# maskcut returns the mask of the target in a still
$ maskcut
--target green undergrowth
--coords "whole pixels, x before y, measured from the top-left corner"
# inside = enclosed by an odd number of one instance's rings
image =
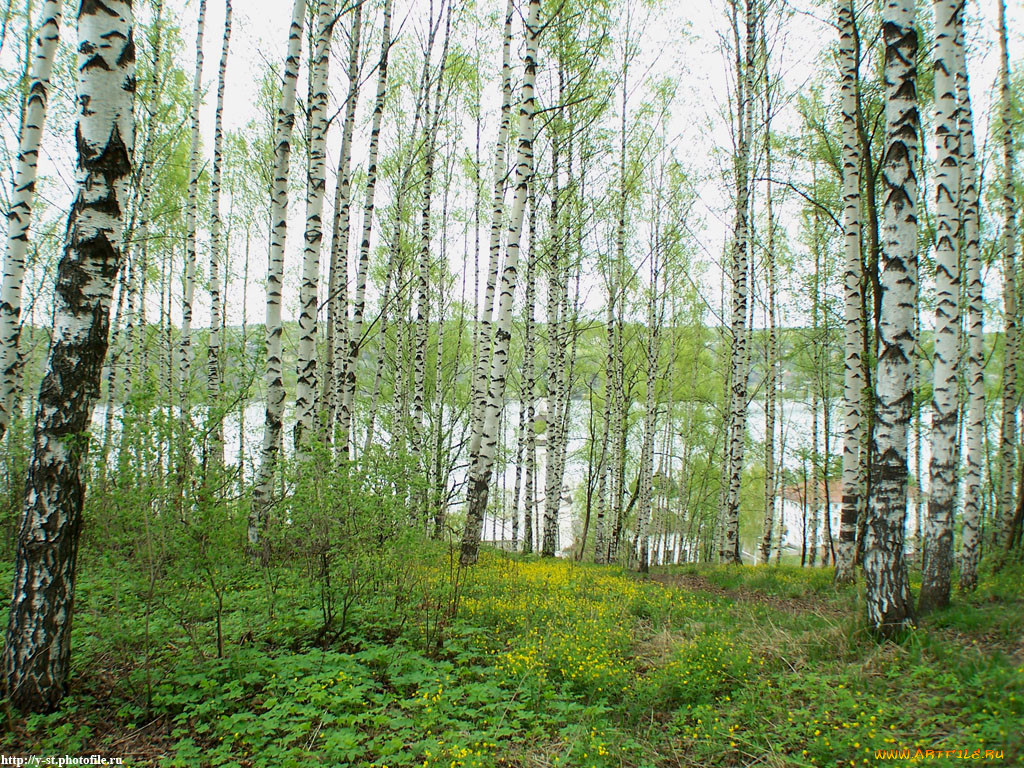
[[[299,568],[268,588],[256,571],[219,574],[226,587],[220,600],[185,581],[155,606],[126,586],[113,562],[85,558],[78,594],[71,693],[56,714],[21,716],[8,709],[0,753],[121,756],[130,765],[193,766],[356,766],[363,768],[506,766],[778,766],[1019,764],[1024,753],[1024,658],[1020,569],[985,575],[976,594],[955,596],[952,608],[926,618],[899,643],[879,644],[864,632],[857,587],[834,590],[829,568],[686,566],[667,568],[644,580],[617,568],[507,557],[490,551],[466,574],[452,567],[448,552],[437,549],[413,560],[418,577],[399,586],[377,585],[372,598],[354,602],[343,632],[317,633],[318,616]],[[980,750],[980,759],[967,761],[937,750]],[[902,750],[904,755],[883,759],[876,750]],[[219,615],[222,657],[215,651]],[[985,749],[1004,754],[986,761]]]

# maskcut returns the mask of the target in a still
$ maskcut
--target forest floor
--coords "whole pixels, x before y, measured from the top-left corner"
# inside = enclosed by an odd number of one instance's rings
[[[6,707],[0,754],[121,756],[128,765],[205,766],[511,767],[516,768],[701,766],[1024,765],[1024,603],[1020,568],[986,575],[975,595],[955,595],[952,608],[927,617],[899,643],[878,644],[865,633],[858,588],[833,589],[830,568],[685,566],[657,569],[647,580],[619,569],[484,553],[480,564],[463,575],[441,555],[407,570],[419,573],[416,589],[371,584],[356,593],[342,632],[317,633],[317,611],[300,609],[311,588],[298,572],[269,591],[257,575],[239,575],[221,594],[222,657],[216,657],[216,593],[204,596],[200,585],[183,583],[156,605],[110,573],[117,563],[93,560],[84,564],[78,592],[71,693],[56,714],[21,716]]]

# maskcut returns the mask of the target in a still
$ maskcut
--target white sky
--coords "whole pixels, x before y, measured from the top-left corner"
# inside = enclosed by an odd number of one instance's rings
[[[730,147],[729,133],[722,117],[728,90],[727,63],[719,47],[719,34],[726,29],[725,0],[691,0],[687,2],[666,2],[652,14],[644,32],[641,60],[635,71],[648,70],[652,76],[676,77],[681,85],[668,131],[670,140],[693,167],[698,196],[691,223],[697,235],[697,259],[710,265],[704,277],[708,303],[717,307],[721,275],[715,263],[722,252],[731,220],[728,179],[712,152]],[[231,56],[228,73],[225,118],[227,130],[241,127],[255,114],[254,103],[262,65],[282,59],[291,6],[289,0],[235,0]],[[800,123],[791,102],[815,77],[823,48],[831,45],[836,33],[830,25],[831,3],[811,0],[788,0],[795,14],[784,29],[783,43],[775,49],[774,69],[782,74],[784,96],[790,103],[776,119],[775,128],[792,131]],[[972,18],[969,60],[979,146],[985,138],[997,65],[995,0],[984,0],[980,5],[970,4]],[[220,53],[223,12],[222,0],[207,0],[204,85],[207,96],[201,113],[204,153],[211,154],[216,68]],[[482,54],[489,62],[482,83],[485,115],[482,155],[489,159],[494,135],[500,53],[500,24],[482,32]],[[57,186],[70,194],[70,126],[47,125],[42,173],[65,180]],[[291,201],[286,284],[286,317],[296,316],[303,202],[300,195]],[[197,0],[169,0],[168,9],[180,19],[185,44],[179,63],[189,74],[192,68]],[[426,6],[424,0],[396,0],[394,19],[406,42],[419,33]],[[249,322],[261,322],[265,303],[260,288],[266,261],[258,247],[250,267]],[[344,96],[345,82],[342,67],[346,44],[336,40],[331,76],[333,110]],[[363,89],[360,104],[361,137],[357,137],[354,164],[363,162],[367,116],[373,90],[372,79]],[[1013,1],[1008,9],[1011,31],[1011,59],[1020,62],[1023,12]],[[780,218],[795,243],[799,204],[780,205]],[[462,234],[449,235],[449,259],[454,273],[462,273]],[[209,317],[203,290],[196,290],[195,324],[202,325]],[[235,282],[227,322],[238,323],[240,315],[240,286]],[[340,126],[332,126],[328,168],[336,166]],[[329,223],[334,171],[329,174],[325,223]],[[500,12],[505,0],[484,0],[483,7]],[[790,170],[781,164],[775,175],[786,176]],[[378,209],[387,191],[378,188]],[[240,243],[234,243],[232,258],[237,260]],[[2,128],[10,147],[9,124]],[[522,44],[516,44],[513,56],[520,54]],[[200,265],[206,263],[200,243]],[[926,148],[931,151],[931,138],[925,137]],[[631,104],[645,95],[638,91]],[[358,227],[361,211],[352,220]],[[472,136],[465,136],[470,152]],[[374,10],[374,28],[380,23]]]
[[[728,63],[720,48],[720,35],[728,29],[725,0],[669,0],[651,14],[643,33],[641,62],[636,71],[648,70],[653,77],[669,75],[682,81],[668,134],[691,164],[698,183],[698,200],[693,213],[693,225],[698,233],[697,258],[709,264],[704,279],[709,304],[718,306],[721,276],[716,262],[722,253],[731,223],[731,199],[724,167],[710,155],[714,149],[728,150],[732,144],[723,117],[729,87]],[[252,76],[253,65],[266,60],[276,62],[283,54],[291,4],[286,0],[235,0],[231,64],[228,75],[226,128],[241,127],[251,116],[258,79]],[[818,0],[786,0],[794,15],[782,28],[782,39],[774,51],[773,69],[782,75],[783,107],[774,124],[775,129],[796,131],[800,118],[793,107],[796,97],[818,78],[822,52],[834,43],[831,3]],[[998,64],[996,0],[970,3],[969,67],[979,148],[986,135]],[[205,43],[207,102],[201,117],[206,151],[212,145],[213,93],[223,20],[223,2],[208,0]],[[494,136],[501,30],[497,24],[483,40],[483,56],[491,60],[483,87],[485,116],[484,157],[489,157]],[[285,312],[295,316],[302,200],[292,200],[288,269],[291,274],[292,298]],[[424,0],[396,0],[394,17],[407,39],[425,14]],[[1024,14],[1019,3],[1010,2],[1007,9],[1011,40],[1011,61],[1021,60]],[[182,32],[188,46],[194,46],[196,1],[173,0],[172,6],[184,21]],[[341,69],[344,46],[336,41],[332,66],[333,100],[344,98],[345,83]],[[795,246],[799,203],[780,206],[780,218]],[[249,317],[262,318],[263,298],[251,290]],[[484,0],[482,5],[500,16],[505,0]],[[360,106],[364,116],[372,93],[372,83],[365,87]],[[336,162],[339,128],[335,126],[329,168]],[[776,176],[786,176],[790,170],[777,161]],[[926,134],[923,147],[931,154],[933,140]],[[1000,291],[990,278],[988,292],[994,296]],[[455,273],[462,271],[454,256],[450,256]],[[521,53],[521,45],[514,45],[513,56]],[[920,13],[931,15],[926,3]]]

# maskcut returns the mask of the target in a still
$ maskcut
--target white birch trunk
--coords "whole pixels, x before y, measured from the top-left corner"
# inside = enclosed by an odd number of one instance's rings
[[[528,254],[527,258],[524,318],[524,359],[526,426],[527,433],[525,470],[524,475],[524,542],[523,551],[528,554],[534,551],[533,523],[536,511],[535,507],[536,449],[536,411],[535,390],[536,386],[535,351],[535,332],[534,309],[536,297],[536,202],[534,186],[531,182],[528,194],[529,213],[528,234]]]
[[[147,274],[149,266],[149,228],[151,212],[151,183],[153,164],[153,128],[159,96],[162,92],[160,74],[163,40],[163,0],[156,0],[153,23],[155,28],[150,56],[153,63],[148,90],[145,97],[147,125],[146,138],[143,148],[139,178],[141,193],[139,208],[138,224],[132,257],[132,289],[137,295],[137,312],[130,319],[135,323],[127,341],[131,344],[131,361],[126,383],[129,400],[134,393],[138,382],[148,368],[148,354],[146,342],[147,317],[146,312]]]
[[[324,379],[325,406],[327,427],[332,425],[343,396],[343,384],[349,348],[348,325],[348,257],[350,238],[352,185],[351,172],[352,143],[359,92],[359,61],[363,7],[360,2],[353,11],[347,72],[348,87],[337,176],[332,233],[330,271],[329,275],[327,368]],[[335,435],[337,453],[347,460],[349,449],[348,426],[343,433],[339,429]]]
[[[337,372],[342,390],[339,397],[339,419],[338,430],[339,440],[346,443],[351,427],[351,421],[356,383],[356,366],[361,346],[365,312],[365,291],[370,252],[370,242],[375,204],[375,195],[378,172],[377,163],[382,118],[385,107],[389,53],[392,42],[390,33],[393,4],[392,0],[385,0],[381,52],[378,67],[377,91],[372,119],[368,154],[367,183],[363,208],[363,218],[352,312],[352,320],[348,330],[348,345],[347,358],[341,370]],[[388,312],[386,287],[381,309],[382,323]],[[373,431],[371,425],[367,431],[366,445],[369,446]],[[392,264],[389,265],[388,285],[390,282]],[[345,455],[345,451],[339,445],[339,454]],[[382,334],[380,347],[383,351],[384,338]],[[371,402],[371,411],[375,408]]]
[[[4,435],[9,424],[17,415],[14,411],[21,378],[20,358],[18,348],[21,324],[21,301],[37,173],[39,151],[42,139],[50,89],[50,81],[62,17],[62,0],[46,0],[41,11],[39,32],[36,39],[17,157],[15,161],[13,185],[8,213],[8,234],[2,284],[0,288],[0,438]]]
[[[562,477],[558,464],[561,453],[561,384],[564,373],[564,351],[562,347],[561,329],[562,319],[559,310],[562,291],[562,268],[560,256],[559,201],[560,143],[557,135],[558,125],[554,123],[551,137],[552,157],[551,182],[551,204],[549,220],[547,252],[547,294],[546,298],[547,362],[547,404],[545,488],[545,505],[541,554],[545,557],[555,556],[558,514],[561,505]]]
[[[764,55],[764,95],[763,100],[765,112],[764,141],[766,188],[766,213],[768,232],[765,258],[768,325],[768,334],[766,354],[765,409],[765,500],[760,551],[760,562],[767,565],[770,560],[771,542],[776,510],[776,445],[777,397],[780,378],[777,324],[776,288],[776,265],[775,240],[776,224],[773,205],[772,152],[771,144],[772,132],[771,124],[773,115],[772,88],[768,63],[768,49],[765,27],[763,23],[760,30]]]
[[[490,368],[493,305],[500,263],[502,225],[504,216],[505,182],[507,175],[506,149],[511,119],[512,84],[511,65],[511,44],[514,7],[512,0],[506,4],[502,54],[502,101],[498,137],[495,145],[492,187],[492,202],[487,279],[482,310],[480,314],[476,343],[478,348],[477,364],[473,381],[473,428],[477,429],[486,406],[488,373]]]
[[[739,520],[740,495],[746,437],[747,383],[746,366],[748,335],[747,325],[748,303],[749,239],[750,225],[748,220],[750,196],[749,174],[754,72],[754,48],[756,25],[754,0],[746,0],[744,18],[746,34],[745,61],[737,70],[738,92],[742,95],[737,104],[738,137],[735,176],[737,198],[731,271],[732,277],[731,334],[730,433],[727,451],[729,468],[721,556],[723,562],[740,563]]]
[[[521,235],[528,190],[534,173],[533,152],[535,98],[534,87],[536,77],[539,28],[540,0],[530,0],[526,25],[527,41],[525,57],[525,71],[521,96],[519,141],[517,155],[515,187],[505,262],[502,272],[501,290],[496,323],[487,407],[481,427],[472,437],[467,503],[467,519],[461,546],[460,562],[464,565],[475,563],[477,559],[484,511],[486,507],[490,480],[497,443],[496,427],[503,404],[511,334],[512,308],[516,285]]]
[[[647,320],[649,337],[646,353],[647,360],[643,442],[641,451],[638,496],[638,506],[639,572],[645,573],[649,572],[649,528],[652,516],[653,467],[657,409],[657,403],[655,395],[658,373],[660,324],[658,288],[659,270],[657,249],[661,246],[657,243],[658,234],[656,229],[654,251],[651,256],[651,294]]]
[[[916,59],[918,43],[913,0],[888,0],[883,12],[885,104],[885,160],[883,166],[883,227],[879,353],[876,381],[874,445],[871,472],[873,486],[867,512],[864,559],[868,622],[873,631],[887,638],[912,624],[912,604],[904,552],[908,468],[907,441],[913,398],[911,382],[915,346],[914,311],[917,282],[917,163],[919,118],[916,87]]]
[[[863,386],[861,353],[863,348],[862,328],[860,324],[862,264],[860,249],[860,147],[856,128],[857,88],[859,80],[858,41],[853,0],[840,0],[838,5],[839,55],[841,75],[842,125],[842,183],[844,250],[844,403],[841,516],[835,578],[837,585],[853,582],[856,544],[856,528],[862,501],[862,482],[859,453],[862,428],[861,402]]]
[[[316,352],[319,274],[323,237],[323,223],[322,219],[326,182],[327,84],[333,26],[334,0],[319,0],[315,49],[311,58],[308,89],[309,129],[309,163],[306,192],[306,218],[299,302],[296,399],[295,404],[296,417],[294,444],[298,455],[304,452],[315,425],[315,401],[317,377],[317,356]]]
[[[268,272],[265,332],[266,338],[266,369],[265,373],[266,403],[265,424],[259,471],[255,482],[247,536],[250,547],[256,548],[260,541],[260,532],[272,502],[274,470],[276,466],[281,438],[285,395],[282,366],[282,347],[281,294],[283,278],[288,205],[288,182],[292,135],[295,119],[295,102],[306,0],[295,0],[288,36],[288,43],[275,138],[275,160],[271,204],[271,235]]]
[[[614,441],[611,437],[611,426],[613,418],[614,346],[614,302],[615,290],[613,286],[609,286],[605,321],[607,342],[604,383],[603,427],[602,431],[605,461],[601,468],[598,481],[595,544],[595,563],[602,564],[609,562],[609,533],[608,528],[612,514],[612,505],[607,501],[608,477],[614,454]]]
[[[24,710],[44,712],[54,710],[66,692],[68,683],[76,559],[81,526],[89,427],[107,347],[108,318],[113,288],[122,259],[123,212],[128,204],[134,134],[135,51],[131,2],[108,0],[105,4],[83,3],[78,15],[78,94],[76,195],[68,221],[68,241],[57,272],[53,333],[46,372],[40,388],[31,461],[25,488],[23,514],[17,542],[13,592],[3,653],[8,701]]]
[[[968,352],[967,383],[968,388],[967,453],[964,481],[964,499],[962,517],[962,543],[960,563],[960,588],[971,591],[977,584],[977,568],[980,557],[980,522],[982,510],[982,477],[986,423],[984,371],[984,312],[982,270],[980,247],[979,191],[968,74],[964,46],[964,25],[961,17],[958,43],[956,47],[957,64],[956,68],[961,158],[961,195],[963,240],[966,276]]]
[[[1007,542],[1014,513],[1014,484],[1017,462],[1016,450],[1017,428],[1017,360],[1020,329],[1018,299],[1016,220],[1012,103],[1005,9],[1005,0],[999,0],[1000,68],[1000,134],[1002,157],[1002,213],[1003,217],[1002,248],[1004,316],[1004,365],[1001,400],[1002,412],[999,459],[1000,473],[998,512],[994,517],[995,544],[998,548]]]
[[[959,0],[934,0],[935,44],[934,62],[936,153],[935,171],[936,219],[935,277],[936,283],[935,336],[931,433],[930,487],[923,541],[922,586],[918,605],[921,614],[949,604],[953,560],[953,514],[957,492],[957,455],[959,400],[958,374],[960,350],[960,193],[960,137],[956,78],[957,60],[956,49],[962,4]]]
[[[630,58],[627,46],[623,53],[622,92],[620,109],[617,207],[617,222],[615,248],[615,259],[609,292],[608,334],[609,358],[606,373],[611,373],[612,411],[611,439],[613,447],[611,454],[609,519],[610,526],[607,563],[617,562],[623,524],[624,510],[627,418],[624,387],[623,327],[627,267],[626,258],[627,202],[628,191],[626,158],[627,146],[627,124]]]
[[[199,114],[202,90],[202,75],[204,58],[203,47],[206,5],[206,0],[199,0],[195,54],[195,68],[193,77],[191,107],[191,142],[186,209],[185,258],[183,279],[182,308],[182,321],[178,350],[178,360],[179,406],[184,430],[191,399],[191,366],[193,354],[191,343],[191,332],[197,251],[197,223],[200,165],[200,127]],[[181,448],[183,454],[186,450],[183,442]],[[183,441],[187,440],[187,435],[182,435]]]
[[[220,409],[221,371],[221,334],[224,326],[220,281],[219,276],[220,272],[222,221],[220,206],[223,153],[223,115],[225,82],[230,42],[232,13],[231,0],[225,0],[225,18],[221,57],[219,63],[211,183],[210,265],[209,286],[211,305],[208,357],[208,408],[210,455],[215,466],[224,466],[224,435],[223,416]]]
[[[426,127],[425,172],[421,183],[422,191],[419,261],[417,275],[415,339],[413,362],[412,424],[414,435],[411,446],[414,455],[419,458],[424,476],[428,475],[429,460],[423,455],[429,439],[429,429],[425,422],[427,344],[429,335],[431,303],[430,279],[433,259],[431,254],[433,182],[437,149],[437,136],[440,123],[442,104],[442,93],[451,31],[451,6],[447,5],[445,36],[441,54],[432,106],[428,93],[425,123]],[[438,319],[438,334],[441,327]]]

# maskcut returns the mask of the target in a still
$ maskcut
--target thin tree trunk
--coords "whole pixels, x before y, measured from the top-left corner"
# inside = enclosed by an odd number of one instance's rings
[[[562,347],[562,317],[559,311],[562,288],[562,266],[560,256],[559,199],[560,147],[558,134],[560,119],[552,124],[551,139],[552,159],[550,196],[551,200],[547,252],[547,374],[546,378],[547,394],[547,404],[545,488],[545,506],[541,555],[545,557],[555,557],[557,522],[561,504],[562,479],[558,467],[561,435],[560,400],[561,381],[564,374],[564,351]]]
[[[132,258],[133,290],[137,291],[137,317],[133,316],[135,324],[128,340],[132,347],[127,378],[127,401],[135,394],[139,380],[148,369],[147,321],[146,312],[147,276],[149,264],[149,228],[151,212],[151,181],[153,164],[154,132],[156,109],[162,90],[160,76],[163,36],[163,0],[157,0],[155,5],[154,30],[151,52],[152,67],[148,91],[145,98],[147,123],[146,137],[143,145],[139,183],[141,190],[137,230]]]
[[[40,17],[40,26],[32,59],[27,96],[25,101],[8,216],[8,235],[0,299],[0,439],[4,435],[9,424],[16,416],[15,404],[20,386],[21,368],[18,347],[21,325],[21,301],[40,147],[42,139],[50,89],[50,80],[62,17],[62,0],[45,0]],[[26,18],[26,26],[31,28],[31,20]]]
[[[528,190],[534,173],[533,150],[535,97],[534,91],[537,63],[537,45],[540,31],[539,26],[540,0],[530,0],[528,17],[526,22],[527,40],[524,78],[521,97],[519,142],[517,154],[515,191],[496,323],[487,407],[481,428],[472,437],[466,524],[461,547],[460,562],[465,566],[477,561],[483,515],[486,505],[496,445],[495,431],[503,403],[511,332],[512,308],[515,291],[522,227]]]
[[[776,500],[777,473],[776,468],[777,396],[780,377],[777,324],[775,258],[775,221],[773,208],[770,117],[766,127],[765,151],[766,155],[766,175],[769,180],[766,186],[766,210],[768,234],[766,261],[768,304],[768,335],[766,355],[767,371],[765,401],[765,506],[762,530],[761,551],[761,563],[768,564],[770,559],[771,541],[777,505]],[[766,80],[766,95],[769,88]],[[769,102],[767,109],[772,109]]]
[[[740,52],[737,44],[737,90],[741,97],[737,104],[738,143],[735,164],[736,212],[731,270],[732,278],[732,302],[731,329],[730,440],[727,448],[729,469],[721,557],[724,562],[740,564],[739,518],[740,494],[746,437],[747,397],[747,337],[749,246],[750,224],[748,220],[750,197],[749,175],[754,79],[756,28],[754,0],[746,0],[744,18],[746,37],[744,62],[740,64]]]
[[[957,495],[956,447],[959,437],[958,423],[959,403],[958,368],[960,349],[960,193],[960,137],[956,83],[958,37],[962,4],[959,0],[934,0],[936,42],[934,57],[936,143],[936,199],[937,239],[935,253],[937,304],[935,314],[934,380],[932,404],[930,482],[927,519],[925,524],[921,591],[918,605],[921,614],[949,605],[953,559],[953,512]]]
[[[819,373],[816,369],[813,373],[811,406],[812,416],[812,431],[810,461],[810,527],[808,533],[808,542],[809,564],[812,568],[817,564],[818,538],[820,523],[820,499],[818,443],[819,428],[818,411],[819,402],[817,380]],[[816,326],[817,318],[817,307],[815,306],[814,317]],[[815,337],[818,331],[815,327]],[[818,344],[816,339],[813,343]]]
[[[608,479],[615,443],[610,441],[613,404],[614,359],[613,352],[615,287],[614,282],[609,286],[608,299],[606,306],[606,327],[607,345],[604,383],[602,441],[602,455],[605,459],[600,469],[598,477],[595,544],[595,563],[602,564],[607,563],[609,555],[608,519],[612,514],[612,507],[607,498],[608,486]]]
[[[862,259],[860,247],[861,230],[860,207],[860,174],[861,156],[856,127],[857,88],[859,83],[854,0],[841,0],[838,9],[839,21],[843,141],[842,154],[842,184],[844,247],[844,407],[842,473],[842,501],[837,559],[834,579],[837,585],[852,582],[855,577],[854,568],[857,522],[861,507],[863,480],[860,471],[860,448],[862,428],[862,340],[861,311]]]
[[[239,358],[239,369],[243,371],[248,360],[248,321],[247,308],[249,273],[250,239],[249,223],[246,228],[242,281],[242,295]],[[248,487],[245,470],[246,466],[246,407],[248,403],[249,390],[247,385],[245,396],[238,399],[238,474],[239,494],[243,495]]]
[[[492,319],[495,293],[500,263],[501,241],[507,168],[506,150],[511,119],[512,84],[511,75],[511,44],[514,7],[512,0],[506,3],[502,63],[502,101],[498,137],[495,145],[492,190],[492,212],[490,226],[489,255],[487,278],[483,306],[480,316],[476,342],[478,347],[477,365],[473,382],[473,427],[478,429],[486,404],[488,375],[491,359]]]
[[[191,398],[191,366],[193,354],[191,343],[191,332],[197,251],[197,224],[200,166],[200,130],[199,113],[201,101],[203,65],[204,60],[203,45],[206,7],[206,0],[199,0],[195,54],[195,67],[192,86],[191,115],[191,142],[185,224],[186,233],[182,304],[182,324],[179,337],[178,368],[180,416],[183,430],[181,452],[187,458],[187,424]]]
[[[118,362],[125,346],[122,339],[125,335],[122,327],[129,276],[126,269],[121,271],[117,287],[117,299],[108,334],[108,352],[101,375],[101,380],[105,379],[106,389],[104,404],[104,423],[101,453],[101,471],[102,481],[105,485],[108,475],[108,460],[112,439]],[[122,240],[120,251],[125,254],[130,237]]]
[[[368,270],[378,168],[377,164],[381,124],[386,101],[388,64],[391,41],[392,0],[385,0],[381,51],[378,67],[377,88],[371,126],[367,166],[367,184],[364,197],[362,230],[357,264],[356,279],[351,322],[348,331],[348,354],[344,366],[336,372],[344,389],[339,396],[339,413],[338,436],[342,444],[338,446],[338,453],[343,456],[347,455],[356,382],[356,367],[361,346],[365,311],[365,289]],[[387,290],[392,274],[393,263],[389,261],[389,267],[381,310],[383,320],[389,311],[387,304]],[[369,445],[373,430],[372,424],[368,427],[366,445]],[[370,402],[371,419],[374,418],[375,397]],[[381,338],[381,350],[384,343],[383,328]]]
[[[1004,322],[1004,341],[1003,352],[1004,364],[1001,399],[1002,411],[1000,442],[1000,490],[998,514],[993,528],[997,548],[1006,542],[1014,513],[1014,483],[1016,463],[1017,417],[1017,361],[1019,338],[1018,280],[1017,275],[1016,208],[1014,170],[1015,159],[1013,141],[1012,103],[1005,9],[1005,0],[999,0],[1000,70],[999,78],[1000,96],[1000,117],[1002,164],[1002,197],[1003,229],[1002,238]]]
[[[224,436],[223,415],[220,411],[221,369],[221,356],[220,335],[224,327],[219,274],[221,251],[221,236],[222,222],[220,210],[220,198],[222,173],[223,113],[225,82],[230,40],[232,11],[231,0],[225,0],[225,16],[221,58],[219,64],[211,184],[210,266],[209,285],[211,304],[208,356],[208,413],[210,441],[210,455],[215,466],[224,466]]]
[[[535,327],[534,312],[536,288],[536,205],[535,188],[531,182],[528,195],[529,214],[528,225],[528,253],[527,260],[524,316],[524,360],[526,423],[527,437],[526,451],[524,515],[524,553],[530,554],[534,551],[533,521],[535,516],[536,438],[536,411],[535,392],[536,386],[535,349]]]
[[[334,24],[334,0],[319,0],[315,49],[312,53],[308,85],[309,125],[309,165],[306,192],[306,221],[299,301],[296,396],[295,405],[296,417],[294,441],[297,456],[303,455],[316,423],[317,342],[318,288],[323,235],[323,207],[326,183],[327,90],[331,44]]]
[[[648,530],[652,516],[652,505],[654,446],[657,415],[657,401],[655,395],[659,370],[661,307],[665,295],[658,296],[661,266],[659,262],[660,237],[659,222],[655,221],[654,248],[650,258],[651,293],[647,319],[649,338],[647,352],[647,361],[643,445],[640,459],[639,502],[637,533],[639,540],[639,572],[645,573],[649,572],[650,558],[649,553]]]
[[[260,542],[260,531],[273,501],[273,480],[281,440],[285,395],[282,366],[282,342],[281,300],[288,207],[288,184],[292,134],[295,120],[295,94],[298,74],[306,0],[295,0],[288,38],[288,44],[275,137],[275,160],[271,204],[271,218],[272,224],[267,285],[266,344],[266,402],[265,425],[259,470],[254,486],[252,508],[248,523],[248,541],[254,549]]]
[[[961,159],[961,207],[966,274],[968,354],[968,373],[967,457],[964,478],[964,499],[962,517],[962,543],[960,563],[960,587],[964,590],[973,590],[977,583],[977,568],[980,557],[980,529],[982,506],[983,441],[986,428],[984,372],[984,313],[980,239],[979,196],[972,114],[964,42],[964,23],[961,15],[958,43],[955,47]]]
[[[609,511],[611,528],[608,543],[607,563],[617,563],[622,530],[624,523],[624,508],[627,423],[628,416],[624,388],[623,320],[626,289],[627,257],[626,253],[628,207],[627,148],[629,69],[630,61],[628,38],[623,55],[621,104],[620,109],[617,207],[617,221],[615,240],[615,259],[610,289],[609,308],[609,372],[611,383],[612,411],[611,440],[614,447],[610,469],[611,474]]]
[[[511,551],[518,552],[519,526],[519,514],[523,468],[523,455],[526,439],[526,412],[523,406],[523,393],[521,392],[518,406],[519,416],[519,423],[517,434],[515,461],[515,475],[512,508],[512,534]]]
[[[326,369],[324,374],[325,436],[329,437],[344,394],[344,385],[349,351],[348,320],[348,255],[350,238],[351,200],[351,158],[356,109],[359,95],[359,59],[363,6],[360,2],[353,10],[347,73],[348,85],[334,203],[329,279]],[[349,450],[349,419],[344,419],[347,426],[343,434],[339,429],[336,437],[338,454],[347,459]]]
[[[818,209],[815,205],[812,214],[812,246],[814,261],[814,269],[812,279],[811,314],[811,337],[809,341],[812,362],[811,381],[811,412],[812,420],[810,498],[810,527],[807,546],[809,564],[812,568],[817,564],[818,540],[820,525],[820,499],[818,439],[819,431],[818,407],[821,400],[821,384],[825,375],[824,371],[826,351],[823,347],[827,342],[823,336],[820,326],[821,310],[820,304],[822,259],[821,258],[821,236]],[[816,197],[818,192],[817,162],[812,168],[813,180],[813,187]]]
[[[424,175],[421,184],[421,219],[419,256],[415,279],[415,315],[411,409],[412,453],[422,463],[422,453],[427,439],[424,420],[426,392],[426,359],[430,320],[431,212],[437,131],[440,115],[440,94],[444,73],[444,52],[437,77],[436,95],[432,104],[429,92],[426,98]],[[428,58],[424,67],[430,67]]]
[[[866,243],[862,253],[861,310],[861,337],[862,341],[861,364],[862,393],[861,400],[861,437],[859,451],[859,470],[862,481],[862,500],[858,513],[854,565],[862,565],[866,535],[867,501],[871,493],[872,481],[871,467],[874,447],[875,413],[875,375],[873,362],[877,360],[879,349],[878,325],[881,306],[881,287],[879,270],[881,241],[876,184],[885,162],[875,164],[872,154],[871,138],[864,113],[860,87],[859,70],[856,74],[856,126],[862,166],[861,184],[864,205],[862,231],[866,233]],[[861,47],[859,29],[855,18],[852,28],[855,57],[860,61]]]
[[[768,62],[768,49],[766,35],[766,24],[761,24],[762,47],[765,53],[764,72],[765,135],[764,146],[767,182],[765,187],[767,224],[768,230],[766,260],[766,288],[768,296],[768,338],[766,356],[767,375],[765,401],[766,414],[765,437],[765,511],[762,536],[761,560],[765,565],[770,562],[771,540],[777,505],[776,491],[778,482],[776,460],[777,404],[778,390],[780,379],[776,273],[776,222],[773,209],[772,152],[772,120],[774,107]]]

